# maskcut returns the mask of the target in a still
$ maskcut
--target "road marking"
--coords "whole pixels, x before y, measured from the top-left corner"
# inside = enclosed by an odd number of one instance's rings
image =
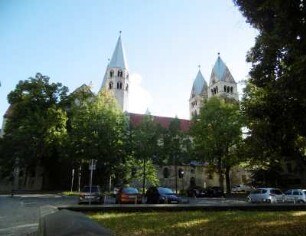
[[[23,228],[38,227],[38,223],[31,223],[33,224],[29,224],[19,225],[11,227],[0,229],[0,233],[2,232],[6,232],[12,230],[20,229]]]

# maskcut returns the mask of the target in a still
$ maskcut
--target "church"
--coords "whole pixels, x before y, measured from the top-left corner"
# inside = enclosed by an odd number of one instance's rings
[[[204,101],[213,96],[224,96],[238,101],[237,84],[234,79],[228,68],[221,58],[219,53],[211,73],[210,80],[208,85],[201,72],[200,68],[194,80],[189,101],[189,107],[190,117],[199,113],[201,107]],[[102,83],[101,89],[107,89],[112,92],[123,112],[128,112],[129,86],[130,81],[129,78],[129,71],[127,66],[127,62],[121,37],[121,34],[118,39],[111,59],[107,66]]]
[[[195,115],[199,114],[200,109],[204,102],[213,96],[221,96],[239,101],[237,89],[237,85],[229,69],[218,54],[217,59],[212,69],[209,84],[205,80],[200,68],[199,69],[193,83],[189,100],[189,113],[191,118]],[[126,115],[131,125],[136,126],[140,124],[145,115],[141,114],[129,113],[128,110],[129,88],[130,83],[126,57],[122,41],[121,35],[119,35],[113,54],[107,66],[102,83],[101,89],[109,90],[113,94],[122,110]],[[181,190],[187,189],[191,183],[201,187],[218,186],[218,174],[209,172],[206,164],[185,164],[181,166],[176,166],[170,165],[157,168],[158,172],[158,177],[160,181],[161,185],[173,188],[177,187]],[[245,170],[234,168],[231,177],[232,184],[240,184],[250,182],[250,174]],[[170,122],[174,118],[157,116],[152,115],[153,120],[165,128],[168,128]],[[180,119],[180,125],[181,131],[186,132],[190,129],[191,120]],[[184,173],[184,177],[178,179],[178,170]]]

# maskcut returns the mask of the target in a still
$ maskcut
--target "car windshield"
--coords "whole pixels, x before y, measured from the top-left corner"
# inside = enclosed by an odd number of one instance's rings
[[[138,192],[139,191],[135,188],[134,188],[128,187],[130,188],[124,188],[122,191],[122,192],[130,194],[137,194]]]
[[[255,190],[254,190],[250,193],[253,194],[259,194],[263,191],[261,189],[257,189]]]
[[[164,194],[174,194],[174,193],[171,189],[167,188],[158,188],[159,193]]]
[[[91,191],[90,190],[90,186],[85,186],[82,190],[82,192],[95,192],[99,192],[99,190],[97,186],[93,186],[91,187]]]

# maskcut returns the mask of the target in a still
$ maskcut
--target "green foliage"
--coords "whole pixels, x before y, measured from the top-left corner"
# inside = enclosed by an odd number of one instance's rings
[[[224,171],[228,170],[234,165],[238,163],[237,156],[235,155],[235,151],[242,138],[241,133],[242,123],[239,106],[236,102],[227,101],[218,97],[213,97],[207,101],[201,109],[200,114],[194,118],[191,130],[196,152],[198,155],[198,159],[203,162],[207,162],[215,165],[220,176],[220,186],[223,186],[223,180],[222,178]]]
[[[280,160],[296,160],[299,166],[305,157],[305,145],[303,144],[306,136],[306,128],[305,124],[306,116],[305,110],[306,110],[306,38],[306,9],[305,4],[302,0],[286,1],[277,0],[273,1],[264,0],[258,1],[254,1],[234,0],[238,7],[249,23],[259,31],[254,47],[249,52],[246,60],[252,63],[252,68],[250,72],[250,80],[246,88],[242,104],[242,109],[250,132],[246,141],[248,154],[253,162],[259,161],[263,163],[267,166],[279,168],[277,164]]]
[[[120,110],[116,102],[111,94],[104,90],[95,95],[85,87],[82,89],[72,94],[69,113],[69,125],[68,154],[70,157],[72,162],[80,163],[87,163],[91,159],[96,159],[100,174],[100,182],[104,182],[109,176],[114,175],[113,171],[115,166],[119,163],[123,161],[125,154],[125,146],[124,148],[125,139],[126,121],[124,115]]]
[[[16,88],[8,96],[8,100],[10,104],[7,123],[5,127],[5,134],[2,141],[1,156],[2,162],[6,162],[10,163],[10,167],[3,165],[6,170],[10,171],[16,158],[19,158],[19,165],[29,171],[37,165],[48,166],[50,163],[50,159],[54,158],[55,153],[59,153],[62,144],[66,136],[66,114],[60,105],[60,101],[65,98],[68,89],[59,83],[49,83],[49,77],[37,73],[35,78],[29,78],[29,80],[21,81],[17,84]]]

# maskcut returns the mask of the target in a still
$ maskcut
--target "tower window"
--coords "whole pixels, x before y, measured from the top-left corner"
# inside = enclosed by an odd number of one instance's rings
[[[118,72],[118,77],[122,77],[123,75],[123,73],[120,69]]]
[[[110,77],[113,77],[114,75],[114,71],[112,69],[110,72]]]
[[[117,89],[122,89],[122,82],[117,82]]]
[[[113,87],[113,82],[110,82],[109,85],[109,89],[112,89]]]

